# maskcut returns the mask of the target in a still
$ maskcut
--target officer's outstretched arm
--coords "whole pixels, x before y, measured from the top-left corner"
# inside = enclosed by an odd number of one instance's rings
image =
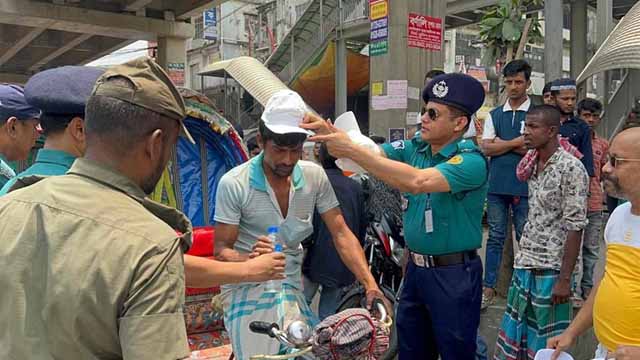
[[[435,168],[421,169],[417,169],[407,164],[389,159],[385,157],[375,154],[368,150],[353,143],[349,157],[368,172],[386,183],[402,192],[406,192],[415,194],[420,193],[449,192],[451,189],[447,180],[441,172]]]

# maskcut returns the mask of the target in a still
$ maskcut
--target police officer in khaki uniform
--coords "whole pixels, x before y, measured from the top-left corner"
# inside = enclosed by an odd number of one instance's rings
[[[3,292],[0,302],[0,359],[179,359],[189,356],[183,312],[185,279],[183,254],[191,244],[191,224],[182,213],[147,199],[167,164],[172,149],[181,130],[190,138],[182,122],[185,115],[183,100],[163,70],[149,58],[141,58],[108,70],[98,79],[86,108],[86,156],[75,161],[67,174],[44,179],[24,178],[18,184],[31,185],[0,198],[0,232],[4,241],[0,251],[0,282]],[[247,279],[239,267],[252,268],[244,263],[236,268],[238,278]],[[284,269],[284,260],[280,259],[281,273]]]

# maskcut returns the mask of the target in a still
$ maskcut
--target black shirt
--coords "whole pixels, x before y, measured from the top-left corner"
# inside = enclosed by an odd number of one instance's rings
[[[302,270],[304,275],[313,282],[329,287],[341,287],[349,285],[354,282],[355,278],[349,269],[344,265],[335,248],[331,234],[316,210],[313,217],[314,232],[311,237],[312,241],[304,260]],[[363,242],[367,225],[364,213],[364,197],[360,184],[354,180],[347,177],[338,169],[325,169],[327,175],[338,200],[344,218],[347,225],[358,239]]]
[[[589,176],[593,178],[594,174],[593,153],[591,138],[591,129],[586,122],[577,117],[571,117],[561,125],[559,132],[563,137],[568,138],[569,142],[573,145],[583,154],[583,158],[581,160]]]

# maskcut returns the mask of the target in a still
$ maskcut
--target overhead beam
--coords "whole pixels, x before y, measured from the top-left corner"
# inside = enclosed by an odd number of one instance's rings
[[[499,2],[499,0],[457,0],[453,1],[447,2],[446,9],[446,14],[458,14],[458,13],[471,11],[490,6],[497,5]]]
[[[229,0],[188,0],[177,1],[176,7],[174,10],[175,15],[177,19],[188,19],[194,16],[202,15],[203,11],[219,6],[224,3],[228,2]]]
[[[154,0],[127,0],[124,6],[124,11],[134,12],[144,8]]]
[[[1,0],[0,5],[0,23],[24,26],[43,27],[56,30],[126,39],[155,41],[159,37],[171,37],[187,39],[194,37],[194,27],[189,23],[162,20],[143,17],[88,9],[40,2],[19,0]]]
[[[38,27],[34,28],[21,38],[10,48],[6,51],[0,57],[0,66],[4,65],[8,61],[14,57],[17,53],[25,47],[32,41],[46,30],[46,27]]]
[[[87,40],[93,36],[92,34],[80,34],[72,40],[62,46],[29,67],[29,71],[37,71],[51,61],[58,57]]]
[[[17,84],[22,85],[26,83],[30,76],[28,75],[22,74],[6,73],[0,72],[0,83],[4,83]]]
[[[135,40],[126,40],[124,41],[119,43],[102,51],[98,53],[94,53],[90,56],[79,63],[79,65],[85,65],[93,61],[97,60],[118,50],[135,42]]]

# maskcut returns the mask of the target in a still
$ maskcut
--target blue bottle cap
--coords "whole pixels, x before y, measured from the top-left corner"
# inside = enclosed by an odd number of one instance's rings
[[[278,233],[279,231],[279,227],[277,226],[272,226],[268,228],[268,233],[270,234],[274,233]]]

